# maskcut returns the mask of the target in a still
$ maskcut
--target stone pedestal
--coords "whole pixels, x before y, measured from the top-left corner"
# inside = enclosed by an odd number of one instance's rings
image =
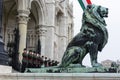
[[[3,0],[0,0],[0,65],[8,65],[8,56],[4,49],[4,44],[2,38],[2,33],[1,35],[2,29],[2,19],[3,5]]]
[[[117,71],[116,67],[109,67],[111,68],[103,67],[78,67],[81,65],[75,65],[77,66],[73,65],[75,66],[70,66],[66,68],[60,68],[57,66],[50,67],[40,68],[26,68],[25,73],[117,73]]]
[[[0,34],[0,65],[8,65],[8,56],[4,49],[4,44],[2,40],[2,36]]]
[[[12,73],[12,68],[13,67],[9,66],[0,65],[0,74],[3,73]],[[1,79],[0,78],[0,80],[1,80]]]
[[[18,73],[6,74],[2,73],[4,74],[0,74],[0,80],[120,80],[120,74],[114,73]]]

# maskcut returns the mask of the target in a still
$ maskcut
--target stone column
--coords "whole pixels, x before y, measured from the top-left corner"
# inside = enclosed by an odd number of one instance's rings
[[[19,59],[21,62],[22,58],[22,53],[24,48],[26,48],[26,44],[27,30],[27,25],[29,18],[28,16],[30,12],[29,11],[19,10],[18,9],[18,13],[19,13],[17,17],[18,19],[17,18],[18,22],[19,32],[20,37],[19,44]]]
[[[66,49],[67,45],[67,35],[68,23],[68,19],[67,10],[66,6],[67,8],[66,0],[63,2],[63,8],[64,14],[61,16],[60,21],[60,25],[59,32],[60,30],[59,36],[60,34],[59,40],[59,44],[60,42],[59,47],[59,55],[58,53],[59,59],[57,59],[61,61],[63,55]],[[61,42],[62,42],[62,43],[61,44]]]
[[[45,46],[45,40],[46,30],[45,26],[41,25],[38,25],[37,29],[37,33],[38,32],[41,43],[41,55],[47,56],[45,54],[45,49],[46,51]]]
[[[46,29],[47,29],[46,36],[47,34],[46,39],[46,50],[45,53],[46,51],[46,56],[49,58],[54,59],[54,37],[55,33],[54,35],[55,21],[55,12],[56,10],[55,11],[56,7],[55,3],[56,5],[55,0],[46,0],[45,3],[46,1],[47,12],[49,13],[47,17],[46,16],[47,19],[46,24],[47,22],[46,26],[47,24]]]

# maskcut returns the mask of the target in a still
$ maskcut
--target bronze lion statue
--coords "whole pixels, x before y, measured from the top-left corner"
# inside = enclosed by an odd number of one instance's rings
[[[63,56],[62,59],[60,66],[61,67],[69,67],[72,63],[73,65],[75,64],[79,64],[81,68],[83,66],[82,63],[83,60],[85,56],[89,53],[90,55],[91,63],[92,67],[96,67],[103,66],[99,63],[98,63],[97,59],[98,53],[98,51],[102,51],[102,50],[106,44],[108,40],[108,34],[107,30],[105,26],[106,26],[106,21],[105,23],[104,17],[108,17],[108,8],[107,8],[100,6],[99,6],[92,4],[93,5],[88,5],[86,9],[84,10],[82,22],[82,26],[79,33],[71,40],[66,49],[66,51],[65,51]]]

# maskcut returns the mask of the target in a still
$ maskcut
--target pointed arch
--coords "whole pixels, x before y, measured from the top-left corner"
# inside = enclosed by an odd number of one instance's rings
[[[34,4],[36,7],[37,12],[38,14],[37,13],[38,17],[38,23],[37,21],[38,25],[42,25],[45,24],[46,19],[45,15],[46,17],[46,8],[45,4],[43,0],[30,0],[30,2],[28,6],[29,10],[30,9],[32,8],[32,4]]]

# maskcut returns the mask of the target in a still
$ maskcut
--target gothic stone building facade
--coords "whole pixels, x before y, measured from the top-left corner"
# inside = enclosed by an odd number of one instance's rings
[[[8,44],[13,42],[14,40],[14,29],[17,28],[19,29],[19,33],[20,37],[19,42],[19,55],[20,61],[22,58],[22,54],[23,50],[27,45],[27,49],[30,50],[36,50],[36,46],[38,45],[38,39],[40,39],[41,45],[41,55],[47,56],[47,57],[52,59],[59,60],[60,61],[63,54],[68,43],[73,36],[73,6],[69,4],[69,0],[4,0],[4,4],[3,9],[4,9],[3,14],[3,20],[2,25],[3,25],[2,29],[2,33],[5,45],[5,49],[8,50]]]

